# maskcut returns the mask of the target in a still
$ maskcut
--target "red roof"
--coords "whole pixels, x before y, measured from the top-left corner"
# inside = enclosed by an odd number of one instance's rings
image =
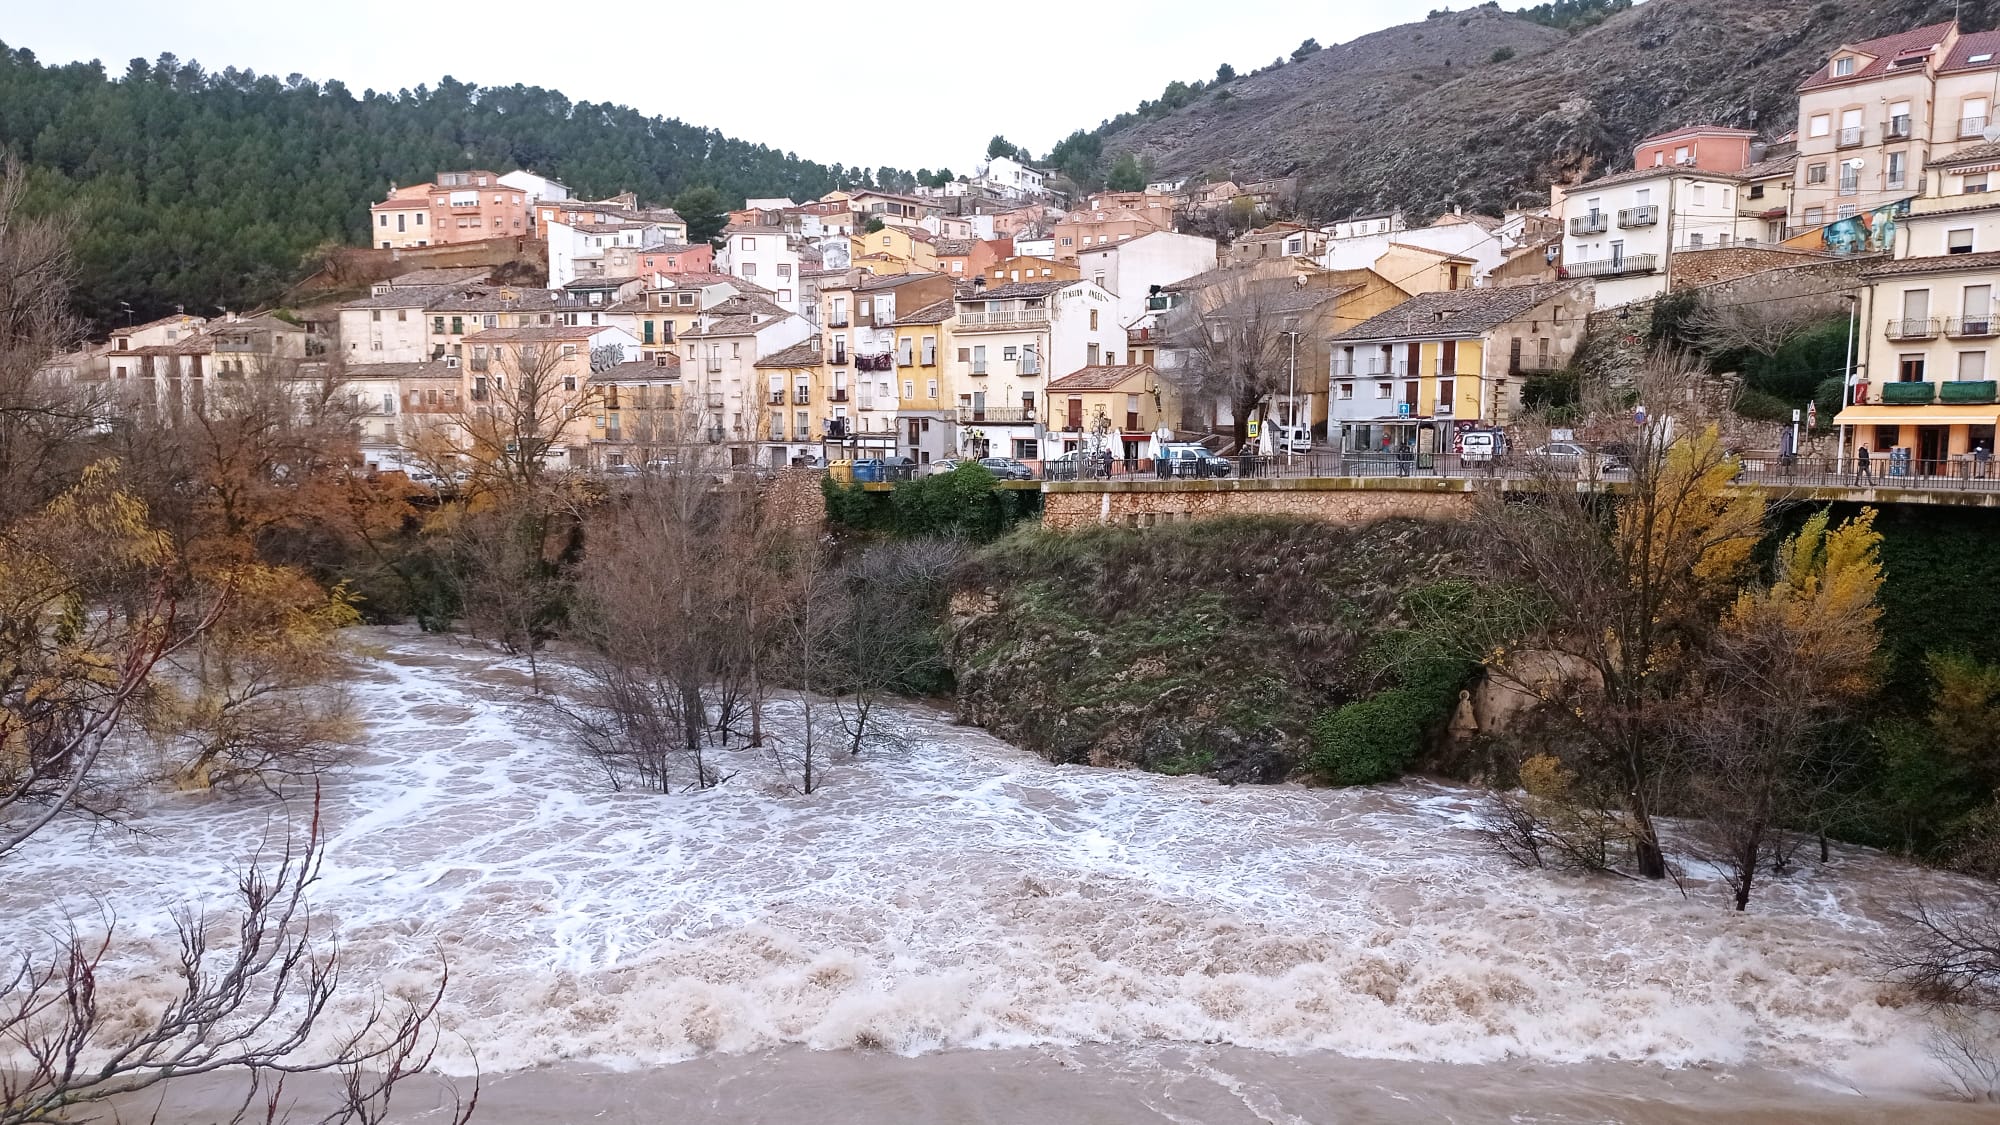
[[[1927,53],[1943,42],[1956,26],[1953,22],[1947,21],[1872,40],[1844,45],[1833,53],[1822,67],[1799,85],[1801,90],[1873,78],[1887,72],[1895,59],[1906,54]],[[1857,68],[1853,74],[1836,78],[1831,73],[1833,59],[1850,54],[1861,55],[1869,59],[1866,65]]]
[[[1944,64],[1939,68],[1940,72],[1990,68],[1998,65],[1993,59],[2000,54],[2000,30],[1963,34],[1954,45]],[[1974,61],[1975,56],[1987,56],[1984,60]]]
[[[379,210],[402,209],[419,209],[428,210],[430,206],[429,198],[403,198],[386,200],[371,205],[373,209]]]

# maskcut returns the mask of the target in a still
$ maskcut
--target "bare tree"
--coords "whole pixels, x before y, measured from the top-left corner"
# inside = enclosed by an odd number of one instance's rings
[[[1709,296],[1697,302],[1684,321],[1686,334],[1707,354],[1716,355],[1745,350],[1770,357],[1811,326],[1847,313],[1846,292],[1826,292],[1824,279],[1797,270],[1760,273],[1755,297]]]
[[[761,565],[743,531],[741,506],[755,497],[718,482],[708,446],[702,443],[676,446],[615,503],[594,511],[584,531],[592,545],[578,568],[574,633],[589,651],[582,663],[584,695],[571,717],[582,735],[585,748],[617,783],[664,791],[713,785],[725,776],[710,764],[707,753],[714,730],[727,724],[725,698],[745,677],[740,665],[752,649],[742,633],[748,614],[739,596],[758,584],[752,573]]]
[[[562,329],[508,329],[524,339],[496,342],[489,372],[473,374],[473,386],[464,410],[454,417],[448,434],[457,441],[456,461],[470,467],[474,488],[510,493],[539,487],[550,473],[549,459],[556,447],[575,436],[602,407],[603,391],[590,380],[593,366],[611,362],[610,357],[592,357],[578,341],[565,342]]]
[[[320,1121],[371,1125],[384,1119],[396,1085],[428,1067],[439,1040],[438,1011],[449,976],[442,970],[436,989],[423,998],[372,1010],[360,1023],[333,1031],[330,1047],[313,1043],[326,1037],[342,987],[334,952],[312,929],[307,894],[318,878],[323,854],[317,811],[303,841],[245,869],[235,881],[240,909],[232,945],[218,945],[213,920],[192,909],[176,912],[180,989],[156,1014],[137,1017],[102,992],[118,935],[88,936],[73,923],[45,951],[24,953],[0,980],[0,1044],[11,1057],[0,1073],[0,1125],[29,1125],[77,1120],[77,1111],[143,1092],[171,1080],[213,1075],[240,1075],[245,1090],[232,1121],[273,1120],[283,1117],[283,1082],[292,1075],[331,1074],[339,1078],[335,1107]],[[451,1125],[468,1122],[476,1103],[476,1089],[448,1115]]]
[[[1231,409],[1236,447],[1246,446],[1251,418],[1266,409],[1270,397],[1287,386],[1293,340],[1290,334],[1307,329],[1306,312],[1326,295],[1302,285],[1302,280],[1247,266],[1221,273],[1214,282],[1191,291],[1186,302],[1168,313],[1163,327],[1164,345],[1178,354],[1179,362],[1166,374],[1188,398],[1224,403]],[[1312,371],[1309,357],[1302,357],[1303,370]]]
[[[89,454],[89,442],[105,415],[102,388],[91,381],[85,371],[71,372],[72,378],[52,378],[51,362],[80,343],[83,326],[68,308],[77,272],[70,244],[77,223],[73,211],[31,218],[23,209],[28,177],[19,162],[10,158],[0,170],[0,525],[33,510],[65,489]]]
[[[1727,488],[1738,469],[1714,426],[1715,388],[1704,372],[1664,354],[1638,372],[1637,391],[1650,412],[1645,423],[1630,428],[1629,484],[1613,499],[1567,472],[1547,467],[1524,500],[1495,492],[1482,496],[1474,516],[1501,580],[1523,583],[1541,594],[1532,617],[1493,624],[1493,635],[1461,634],[1490,677],[1546,705],[1543,710],[1570,736],[1564,762],[1589,776],[1603,770],[1616,779],[1634,839],[1634,858],[1642,876],[1664,878],[1667,865],[1652,821],[1668,786],[1672,725],[1690,678],[1764,531],[1762,500]]]
[[[849,740],[850,757],[861,753],[875,708],[885,694],[931,689],[942,667],[940,632],[951,580],[966,558],[965,544],[954,539],[934,538],[872,546],[840,569],[837,638],[842,666],[833,701]]]

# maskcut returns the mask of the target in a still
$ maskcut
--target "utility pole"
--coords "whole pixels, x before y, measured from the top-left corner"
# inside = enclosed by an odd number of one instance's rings
[[[1843,410],[1850,404],[1854,382],[1854,362],[1859,298],[1858,294],[1850,293],[1845,295],[1850,314],[1845,369],[1843,377],[1843,391],[1840,405]],[[1840,472],[1845,456],[1846,427],[1838,425],[1836,420],[1837,438],[1835,472]]]

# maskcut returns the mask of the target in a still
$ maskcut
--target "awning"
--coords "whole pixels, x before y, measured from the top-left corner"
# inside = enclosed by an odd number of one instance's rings
[[[2000,404],[1972,404],[1968,405],[1921,405],[1909,406],[1875,405],[1852,406],[1840,412],[1833,423],[1840,426],[1909,424],[1916,425],[2000,425]]]

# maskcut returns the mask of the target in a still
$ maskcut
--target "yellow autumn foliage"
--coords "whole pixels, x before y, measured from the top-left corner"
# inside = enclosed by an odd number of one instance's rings
[[[1860,514],[1833,527],[1825,510],[1815,514],[1777,550],[1774,579],[1770,587],[1742,591],[1724,620],[1725,630],[1738,636],[1762,635],[1784,637],[1789,661],[1818,671],[1822,692],[1836,698],[1859,698],[1874,688],[1881,608],[1877,600],[1884,577],[1879,552],[1882,537],[1874,528],[1875,510],[1864,508]]]

